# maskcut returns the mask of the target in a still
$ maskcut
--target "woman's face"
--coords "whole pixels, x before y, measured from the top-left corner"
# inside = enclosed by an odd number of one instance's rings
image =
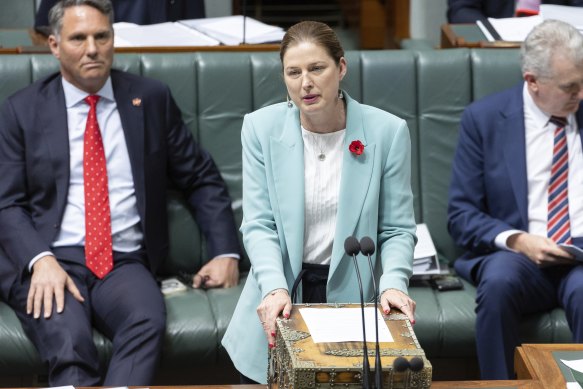
[[[337,65],[322,46],[309,42],[301,42],[288,48],[283,58],[283,64],[284,78],[288,93],[294,103],[304,115],[308,115],[319,112],[332,112],[338,101],[338,92],[340,82],[346,73],[346,60],[342,57]]]

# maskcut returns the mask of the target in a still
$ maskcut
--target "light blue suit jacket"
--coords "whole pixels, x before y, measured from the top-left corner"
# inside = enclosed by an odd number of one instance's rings
[[[242,132],[243,158],[243,221],[241,229],[245,247],[250,259],[252,267],[230,324],[222,342],[238,370],[247,377],[259,382],[267,382],[267,341],[255,310],[266,293],[278,288],[290,290],[302,266],[304,240],[304,147],[300,128],[299,111],[296,107],[289,108],[286,103],[279,103],[259,110],[245,117]],[[412,256],[416,239],[412,192],[410,185],[410,140],[408,128],[405,121],[379,109],[360,104],[345,94],[347,109],[347,121],[336,228],[327,287],[327,302],[359,302],[360,298],[353,260],[344,253],[344,241],[349,236],[361,237],[370,236],[377,244],[375,262],[380,291],[393,287],[406,292],[412,271]],[[359,259],[365,296],[368,300],[374,295],[367,260],[360,254]],[[353,140],[360,140],[365,146],[364,153],[357,157],[347,149]]]

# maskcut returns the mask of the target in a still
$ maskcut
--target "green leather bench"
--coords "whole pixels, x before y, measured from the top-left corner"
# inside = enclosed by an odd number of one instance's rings
[[[441,259],[453,261],[459,253],[446,231],[446,208],[451,162],[456,143],[460,116],[465,106],[475,99],[512,85],[520,80],[518,50],[451,49],[443,50],[354,51],[346,53],[349,69],[343,87],[358,101],[384,109],[406,119],[411,129],[414,202],[417,221],[428,224]],[[198,141],[212,154],[229,188],[237,221],[241,220],[241,156],[240,133],[243,115],[263,106],[285,100],[286,94],[277,53],[202,53],[117,54],[115,67],[161,80],[169,84],[187,123]],[[240,286],[226,290],[192,290],[167,297],[168,317],[167,332],[157,384],[229,383],[236,379],[236,373],[220,343],[241,290]],[[475,342],[475,288],[467,283],[462,291],[438,292],[425,285],[413,286],[410,291],[417,304],[417,323],[414,328],[421,345],[434,366],[434,376],[438,379],[477,378]],[[181,198],[176,194],[168,204],[171,220],[171,250],[162,275],[176,274],[180,270],[194,273],[206,258],[201,236]],[[47,374],[34,348],[24,334],[12,310],[0,301],[0,377]],[[56,60],[49,55],[21,55],[0,55],[0,102],[14,92],[58,68]],[[526,342],[570,342],[570,334],[563,311],[556,309],[550,312],[525,318],[522,333]],[[101,357],[106,360],[110,352],[110,342],[96,332],[95,337]],[[249,263],[246,257],[241,264],[243,282]]]

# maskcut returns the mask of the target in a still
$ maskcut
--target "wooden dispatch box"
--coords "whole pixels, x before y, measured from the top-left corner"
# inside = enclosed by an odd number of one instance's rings
[[[276,325],[276,347],[269,352],[268,377],[268,387],[282,389],[325,388],[362,388],[362,365],[363,359],[362,342],[314,343],[298,308],[307,307],[325,309],[333,309],[343,307],[360,308],[360,304],[294,304],[289,319],[278,318]],[[379,317],[382,317],[392,335],[394,342],[380,342],[381,363],[383,374],[383,388],[427,388],[431,387],[432,367],[418,341],[407,317],[394,308],[389,315],[384,315],[379,306]],[[424,363],[423,368],[415,373],[408,368],[403,372],[398,372],[393,369],[393,361],[401,356],[409,360],[414,357],[420,357]],[[375,334],[367,334],[367,345],[369,357],[371,388],[374,384],[375,354]],[[367,307],[375,304],[366,304]]]

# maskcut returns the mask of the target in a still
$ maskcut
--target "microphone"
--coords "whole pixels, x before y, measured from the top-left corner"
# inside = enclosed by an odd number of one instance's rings
[[[410,360],[410,367],[411,371],[416,372],[420,371],[422,370],[424,366],[424,362],[422,358],[418,357],[415,357]]]
[[[399,372],[403,372],[410,368],[410,362],[405,358],[401,356],[395,359],[393,363],[393,367],[394,371]]]
[[[371,258],[375,251],[375,243],[370,237],[366,236],[360,239],[360,247],[363,255],[367,256],[370,269],[374,293],[375,315],[375,330],[376,334],[375,343],[375,385],[377,389],[382,389],[382,370],[379,339],[378,318],[378,303],[377,303],[379,291],[377,287],[374,274],[374,270]]]
[[[400,373],[405,373],[409,368],[410,372],[407,373],[405,380],[406,389],[409,387],[409,381],[411,372],[418,372],[422,370],[424,366],[424,362],[422,358],[418,357],[414,357],[409,361],[401,356],[396,358],[393,362],[393,371]]]
[[[347,255],[352,256],[356,272],[359,287],[362,319],[363,339],[363,388],[370,389],[370,367],[368,357],[368,353],[366,341],[365,319],[364,308],[364,301],[362,284],[356,256],[360,251],[360,245],[357,239],[350,235],[345,241],[344,244],[345,251]]]

